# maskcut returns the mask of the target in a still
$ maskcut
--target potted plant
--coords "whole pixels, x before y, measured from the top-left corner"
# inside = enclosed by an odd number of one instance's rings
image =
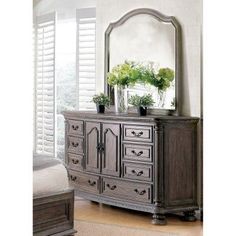
[[[108,81],[108,84],[112,86],[118,85],[116,86],[124,88],[127,86],[132,86],[136,84],[137,83],[149,84],[157,88],[161,91],[164,91],[171,86],[171,83],[174,79],[174,71],[168,67],[164,68],[159,68],[155,67],[153,62],[144,63],[140,63],[132,61],[125,61],[125,63],[124,64],[120,64],[114,67],[110,73],[109,72],[107,77]]]
[[[140,72],[137,70],[136,65],[134,62],[129,61],[125,61],[125,63],[117,65],[118,66],[113,67],[111,71],[107,75],[107,81],[110,86],[114,87],[115,103],[115,111],[121,113],[125,113],[128,111],[127,90],[128,87],[134,85],[137,81],[140,76]]]
[[[165,94],[166,90],[174,83],[172,83],[174,79],[174,72],[172,69],[168,68],[160,68],[157,73],[152,69],[148,68],[144,68],[143,71],[143,76],[145,83],[147,83],[157,88],[158,89],[159,99],[158,107],[163,107],[165,103]]]
[[[105,107],[108,107],[110,105],[110,101],[109,97],[104,94],[105,93],[101,93],[98,95],[94,95],[92,100],[96,105],[98,114],[99,113],[104,113],[105,111]]]
[[[125,63],[115,66],[109,74],[108,72],[107,78],[108,84],[114,88],[115,102],[115,108],[116,112],[127,112],[128,107],[127,100],[127,89],[125,88],[131,87],[138,83],[143,84],[151,85],[157,88],[160,98],[159,105],[161,108],[164,104],[164,98],[165,98],[164,94],[166,90],[170,87],[174,78],[174,71],[169,68],[159,68],[159,69],[155,66],[153,62],[143,63],[136,62],[132,61],[125,61]]]
[[[126,61],[122,64],[116,65],[116,66],[112,68],[112,71],[108,73],[107,78],[108,84],[112,86],[114,86],[116,85],[123,88],[130,85],[134,85],[137,81],[140,76],[140,72],[141,71],[137,70],[137,64],[134,63],[136,62],[130,61]]]
[[[152,100],[152,96],[151,94],[147,94],[147,95],[140,96],[138,95],[134,95],[130,97],[128,101],[129,103],[130,104],[136,107],[137,107],[138,112],[140,116],[146,116],[147,112],[147,107],[149,107],[153,105],[154,103],[153,98]]]

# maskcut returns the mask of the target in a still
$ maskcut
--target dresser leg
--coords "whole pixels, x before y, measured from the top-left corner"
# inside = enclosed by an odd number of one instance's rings
[[[200,220],[203,221],[203,209],[201,209],[200,212]]]
[[[196,221],[195,212],[194,210],[190,211],[186,211],[185,210],[184,215],[182,219],[182,220],[190,222],[192,222]]]
[[[152,224],[159,225],[166,225],[166,218],[164,214],[158,214],[154,213],[152,219],[153,217],[152,221]]]

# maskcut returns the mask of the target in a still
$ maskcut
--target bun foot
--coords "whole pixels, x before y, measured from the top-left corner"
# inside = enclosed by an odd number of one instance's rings
[[[167,221],[166,223],[166,218],[164,214],[153,214],[152,224],[157,225],[166,225]]]
[[[185,210],[184,215],[182,218],[183,221],[193,222],[196,221],[195,212],[196,211],[186,211]]]

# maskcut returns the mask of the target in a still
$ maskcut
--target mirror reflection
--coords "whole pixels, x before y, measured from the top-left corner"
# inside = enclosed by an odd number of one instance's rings
[[[145,76],[137,78],[133,78],[134,81],[128,82],[127,86],[123,87],[127,93],[127,100],[129,101],[130,97],[136,95],[142,96],[144,95],[151,94],[154,102],[152,108],[162,109],[175,110],[175,70],[176,60],[175,33],[175,27],[169,22],[162,22],[151,15],[145,14],[138,14],[129,18],[118,27],[115,27],[111,32],[109,36],[109,40],[108,84],[115,86],[114,80],[112,85],[109,80],[112,80],[112,74],[117,76],[117,78],[125,77],[126,73],[131,73],[128,69],[140,70],[146,72]],[[152,78],[141,79],[149,74]],[[155,86],[161,83],[165,83],[165,86]],[[153,80],[163,80],[158,82]],[[137,71],[133,73],[138,73]]]

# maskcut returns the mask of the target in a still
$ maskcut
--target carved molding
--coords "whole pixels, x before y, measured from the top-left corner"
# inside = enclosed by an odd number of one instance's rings
[[[115,137],[116,147],[115,153],[114,153],[116,156],[116,171],[118,171],[118,163],[117,165],[119,157],[118,154],[118,138],[117,134],[114,133],[112,129],[108,128],[106,128],[104,132],[104,139],[103,137],[104,141],[103,139],[104,145],[104,152],[103,159],[104,157],[103,164],[104,162],[103,167],[104,168],[106,168],[106,149],[107,151],[106,144],[106,137],[108,136],[109,132]]]

